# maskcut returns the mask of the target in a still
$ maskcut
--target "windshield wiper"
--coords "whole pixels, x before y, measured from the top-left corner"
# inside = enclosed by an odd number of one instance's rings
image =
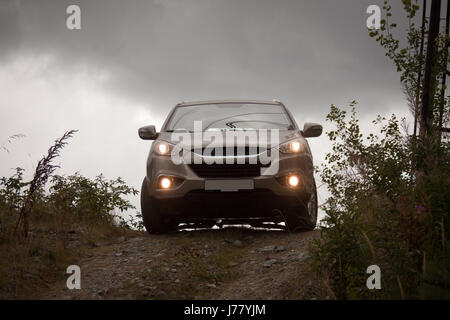
[[[186,129],[183,129],[179,128],[181,129],[177,129],[171,130],[173,129],[163,131],[166,132],[171,133],[176,132],[182,132],[193,133],[193,131],[190,131]]]
[[[267,123],[279,126],[286,127],[287,130],[292,130],[294,126],[290,125],[286,126],[286,124],[277,122],[261,120],[236,120],[238,121],[234,121],[226,123],[226,125],[232,127],[230,128],[235,128],[237,127],[233,125],[236,123],[241,122],[254,122]]]

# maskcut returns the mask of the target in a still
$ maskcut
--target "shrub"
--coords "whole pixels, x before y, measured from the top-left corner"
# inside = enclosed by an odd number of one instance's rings
[[[332,105],[327,120],[335,124],[337,128],[327,133],[333,145],[320,174],[323,181],[327,184],[330,195],[323,207],[327,215],[322,222],[321,238],[317,240],[311,252],[313,267],[339,299],[358,298],[388,298],[449,297],[449,278],[450,268],[448,250],[449,219],[450,211],[449,194],[450,186],[448,142],[426,147],[427,157],[419,157],[426,145],[417,138],[403,134],[401,122],[394,115],[389,119],[379,117],[372,123],[379,128],[379,135],[371,134],[365,136],[361,133],[355,109],[356,102],[352,102],[350,115],[344,110]],[[382,290],[368,290],[366,286],[366,268],[373,263],[381,267]],[[418,160],[426,162],[425,170],[418,170]]]
[[[122,179],[108,180],[101,175],[91,180],[77,173],[67,176],[51,175],[56,167],[51,164],[51,160],[59,154],[59,149],[65,145],[64,139],[70,136],[66,133],[61,139],[57,140],[48,153],[39,163],[32,181],[23,181],[24,168],[16,168],[13,176],[0,178],[0,298],[33,298],[36,294],[36,288],[40,288],[59,274],[64,274],[65,268],[73,262],[86,245],[93,245],[102,240],[108,241],[112,237],[131,231],[132,227],[139,228],[140,224],[135,220],[126,221],[119,213],[134,208],[126,198],[130,195],[135,195],[138,191],[126,185]],[[21,222],[25,232],[16,232]],[[45,184],[50,177],[50,184],[46,189]]]

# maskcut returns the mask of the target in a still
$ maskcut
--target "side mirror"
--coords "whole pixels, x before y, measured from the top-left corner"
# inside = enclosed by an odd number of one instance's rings
[[[317,137],[321,135],[322,133],[323,128],[322,125],[315,123],[308,123],[308,122],[304,124],[304,127],[302,131],[302,134],[305,138],[310,137]]]
[[[150,125],[146,126],[139,128],[138,133],[140,138],[144,140],[155,140],[158,136],[159,135],[156,131],[156,129],[154,125]]]

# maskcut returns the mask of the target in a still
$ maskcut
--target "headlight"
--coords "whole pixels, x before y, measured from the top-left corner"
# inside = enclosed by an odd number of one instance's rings
[[[288,177],[288,184],[292,187],[294,187],[298,186],[299,182],[299,177],[296,175],[292,175]]]
[[[168,189],[172,189],[180,185],[183,181],[183,180],[184,179],[173,176],[168,176],[164,175],[158,177],[157,185],[157,189],[168,190]]]
[[[299,153],[304,151],[304,145],[302,141],[300,140],[294,140],[281,144],[279,147],[280,152],[284,153],[291,154]]]
[[[174,146],[173,145],[166,142],[157,142],[154,149],[157,154],[160,155],[170,155]]]
[[[163,178],[159,180],[161,181],[159,183],[161,188],[164,189],[168,189],[172,186],[172,182],[171,179],[167,177],[163,177]]]
[[[296,173],[292,174],[290,174],[279,177],[277,177],[278,182],[283,185],[288,187],[295,188],[299,187],[301,182],[300,177],[300,175]]]

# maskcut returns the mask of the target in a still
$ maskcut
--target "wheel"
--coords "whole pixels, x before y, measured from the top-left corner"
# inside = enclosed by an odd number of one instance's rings
[[[317,224],[318,210],[318,203],[317,190],[314,178],[313,180],[313,191],[311,195],[311,197],[307,205],[309,218],[307,221],[306,226],[306,230],[312,231],[316,226]]]
[[[300,207],[292,207],[287,209],[285,216],[285,221],[289,231],[293,232],[302,231],[309,231],[313,230],[316,226],[317,222],[318,204],[317,199],[317,190],[315,180],[313,180],[313,189],[309,200],[307,204]]]
[[[177,226],[175,222],[160,214],[160,211],[156,203],[148,196],[148,192],[147,185],[144,178],[141,189],[141,208],[143,221],[146,231],[150,234],[162,234],[175,231]]]

